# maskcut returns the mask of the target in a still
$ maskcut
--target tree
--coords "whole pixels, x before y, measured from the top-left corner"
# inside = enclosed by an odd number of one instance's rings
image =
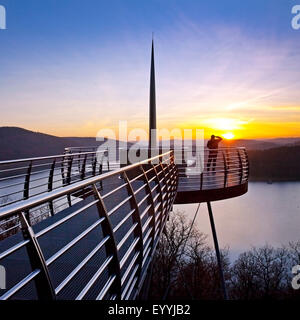
[[[260,248],[255,247],[244,253],[242,253],[234,264],[231,273],[232,273],[231,290],[233,298],[244,299],[264,299],[277,298],[284,295],[288,286],[288,280],[287,276],[288,272],[287,268],[288,262],[288,252],[283,248],[274,248],[268,244]]]
[[[183,212],[178,212],[171,214],[168,222],[162,234],[154,260],[153,277],[151,287],[151,297],[159,299],[169,294],[169,291],[178,276],[181,260],[183,257],[183,253],[184,246],[189,237],[190,224],[187,223]]]
[[[150,298],[155,299],[167,298],[170,299],[180,299],[184,298],[197,299],[221,299],[223,298],[220,286],[220,281],[218,267],[214,251],[207,245],[207,236],[194,228],[186,219],[183,212],[176,212],[171,214],[162,237],[155,257],[153,275],[150,292],[151,292]],[[226,277],[230,279],[230,272],[228,254],[228,250],[222,250],[222,259],[225,270]]]

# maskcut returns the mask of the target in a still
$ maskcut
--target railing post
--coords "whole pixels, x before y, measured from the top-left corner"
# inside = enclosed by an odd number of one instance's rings
[[[67,174],[66,183],[68,186],[71,182],[72,165],[73,161],[73,155],[72,157],[71,155],[67,161]],[[72,204],[71,201],[71,197],[69,193],[67,196],[67,198],[69,206],[70,208]]]
[[[82,166],[81,171],[81,180],[84,180],[85,176],[86,164],[87,158],[87,154],[85,154],[85,157],[84,157]]]
[[[27,169],[27,173],[26,173],[24,185],[23,196],[24,199],[28,199],[29,198],[30,188],[30,180],[32,168],[32,161],[30,161],[30,162]],[[29,210],[26,210],[25,213],[28,220],[29,224],[31,224],[30,221],[30,214]]]
[[[152,164],[155,174],[158,185],[159,191],[160,197],[159,195],[160,201],[160,207],[161,211],[160,224],[159,229],[160,227],[160,232],[161,232],[163,225],[164,206],[163,195],[162,187],[161,186],[159,177],[158,173],[154,164]],[[162,156],[159,156],[159,160],[161,157]]]
[[[186,161],[185,163],[185,151],[184,146],[181,151],[181,155],[182,159],[181,158],[182,164],[185,168]]]
[[[24,240],[30,240],[29,244],[26,246],[31,266],[33,270],[39,269],[40,272],[35,279],[36,286],[38,298],[42,300],[55,300],[55,292],[51,280],[48,268],[44,257],[42,251],[36,238],[33,230],[30,226],[25,215],[22,211],[19,215],[20,222]]]
[[[62,185],[63,187],[66,183],[65,178],[65,158],[64,156],[61,160],[61,166],[60,166],[62,181]]]
[[[178,186],[178,174],[177,167],[175,163],[174,153],[172,153],[170,154],[171,160],[171,165],[172,175],[175,175],[175,180],[172,180],[171,185],[171,193],[172,201],[171,205],[173,205],[175,197],[176,197],[176,193]],[[171,207],[170,208],[171,210]]]
[[[97,160],[99,163],[99,169],[98,173],[100,176],[103,172],[103,158],[104,158],[102,154],[101,162],[100,162]],[[100,185],[103,190],[103,183],[101,179],[100,181]],[[97,158],[98,160],[98,157]]]
[[[107,165],[108,171],[110,171],[110,167],[109,156],[109,150],[108,147],[105,153],[107,157]]]
[[[107,254],[113,256],[112,263],[109,264],[108,268],[110,275],[116,275],[116,279],[113,287],[116,293],[117,299],[121,301],[121,277],[120,262],[119,255],[117,247],[117,244],[111,223],[107,211],[105,204],[95,184],[93,184],[93,190],[95,199],[100,201],[97,203],[98,213],[100,218],[106,218],[101,224],[104,237],[109,236],[111,240],[106,242],[105,246]]]
[[[32,162],[31,160],[28,166],[27,171],[25,178],[23,194],[24,199],[28,199],[29,198],[29,194],[30,180],[32,168]]]
[[[163,158],[162,156],[160,159],[159,157],[160,165],[160,166],[162,170],[164,178],[165,188],[166,192],[165,195],[166,193],[166,198],[165,213],[167,212],[169,205],[169,196],[168,183],[166,174],[162,163],[164,159]],[[161,223],[163,226],[164,222],[163,217],[160,218],[162,218]],[[168,217],[164,217],[165,220]],[[170,173],[171,172],[167,173],[170,174]]]
[[[173,165],[175,170],[176,177],[176,181],[175,190],[177,190],[179,183],[179,171],[178,167],[175,162],[175,153],[173,149],[172,152],[173,153],[171,153],[173,161]]]
[[[81,172],[80,163],[81,165],[81,154],[79,154],[78,157],[78,172]],[[81,151],[78,152],[81,153]]]
[[[203,188],[203,171],[200,175],[200,190],[204,189]]]
[[[70,183],[70,181],[72,162],[73,156],[72,156],[69,154],[68,154],[62,158],[61,165],[62,184],[62,186],[64,186]]]
[[[67,161],[67,174],[66,183],[68,186],[71,182],[71,176],[72,168],[73,156],[70,156],[68,160]]]
[[[150,224],[152,228],[151,235],[152,238],[151,251],[149,255],[151,256],[152,252],[153,252],[155,239],[156,227],[156,218],[155,207],[151,190],[151,186],[150,185],[149,180],[145,171],[142,164],[140,167],[144,175],[144,176],[146,183],[146,188],[149,194],[150,194],[151,208],[151,213],[152,219],[151,224]]]
[[[92,176],[95,176],[96,174],[96,169],[97,161],[97,157],[95,154],[94,157],[92,165]]]
[[[167,198],[168,204],[167,209],[168,213],[171,209],[171,202],[172,198],[171,198],[173,191],[174,185],[174,181],[172,180],[173,176],[173,169],[171,163],[167,165],[167,172],[168,170],[166,177],[168,177],[167,184]],[[171,162],[171,159],[170,160]]]
[[[239,160],[239,167],[240,175],[240,179],[239,183],[242,184],[243,176],[243,166],[241,156],[238,148],[237,151],[237,152]]]
[[[175,183],[172,188],[173,190],[172,189],[172,194],[175,198],[175,194],[177,190],[178,186],[178,172],[177,167],[175,163],[175,158],[174,153],[173,151],[170,155],[170,157],[172,165],[172,173],[173,171],[176,177]]]
[[[52,191],[53,189],[53,180],[55,167],[56,161],[56,159],[54,159],[49,172],[48,185],[48,192]],[[53,201],[51,201],[53,200],[49,201],[49,207],[51,216],[55,215],[54,214]]]
[[[56,160],[55,158],[54,161],[53,161],[49,172],[48,183],[48,192],[52,191],[53,189],[53,179],[55,166]]]
[[[201,155],[199,152],[199,160],[200,176],[200,190],[202,190],[203,186],[203,174],[204,168],[202,166]],[[197,160],[197,156],[196,154],[196,158]]]
[[[138,279],[137,283],[137,287],[139,285],[139,281],[141,276],[143,260],[144,255],[143,236],[142,224],[138,205],[133,188],[126,172],[124,170],[123,175],[124,178],[127,183],[127,188],[130,195],[132,196],[130,200],[131,205],[132,209],[134,209],[133,215],[132,215],[134,223],[137,223],[137,228],[135,228],[134,232],[135,236],[139,238],[138,244],[137,245],[137,249],[140,253],[138,259],[139,268],[137,272]]]
[[[171,154],[169,154],[169,160],[168,158],[166,167],[168,171],[168,175],[167,186],[168,194],[167,198],[168,204],[168,210],[170,210],[171,202],[171,195],[173,191],[173,185],[172,178],[173,172],[172,161]]]
[[[227,161],[226,157],[224,153],[224,151],[222,151],[223,160],[224,164],[224,188],[226,187],[227,183],[228,174]]]
[[[167,161],[166,167],[168,172],[166,176],[169,179],[166,181],[167,191],[167,211],[169,211],[171,206],[171,196],[173,192],[174,186],[174,184],[171,179],[172,179],[173,171],[174,171],[172,158],[171,155],[172,154],[169,154],[169,158]]]
[[[244,150],[246,161],[247,174],[246,179],[248,180],[250,172],[250,170],[249,159],[248,154],[245,149]]]

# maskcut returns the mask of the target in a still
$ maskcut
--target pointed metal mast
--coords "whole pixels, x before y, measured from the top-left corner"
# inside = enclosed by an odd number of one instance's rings
[[[155,148],[157,147],[156,134],[156,102],[155,81],[155,76],[154,55],[154,45],[153,36],[152,38],[152,44],[151,61],[150,82],[150,91],[149,112],[149,148]]]

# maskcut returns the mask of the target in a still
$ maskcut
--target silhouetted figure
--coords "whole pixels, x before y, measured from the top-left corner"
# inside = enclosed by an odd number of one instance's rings
[[[216,163],[218,152],[218,145],[222,140],[222,138],[218,136],[212,135],[210,140],[207,143],[207,148],[210,149],[209,152],[207,166],[207,171],[211,170],[210,169],[211,162],[213,162],[213,166],[212,171],[215,171]]]

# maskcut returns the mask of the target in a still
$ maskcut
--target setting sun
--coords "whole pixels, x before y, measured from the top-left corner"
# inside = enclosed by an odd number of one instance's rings
[[[223,137],[228,140],[229,140],[234,138],[234,134],[230,132],[228,133],[223,134]]]

